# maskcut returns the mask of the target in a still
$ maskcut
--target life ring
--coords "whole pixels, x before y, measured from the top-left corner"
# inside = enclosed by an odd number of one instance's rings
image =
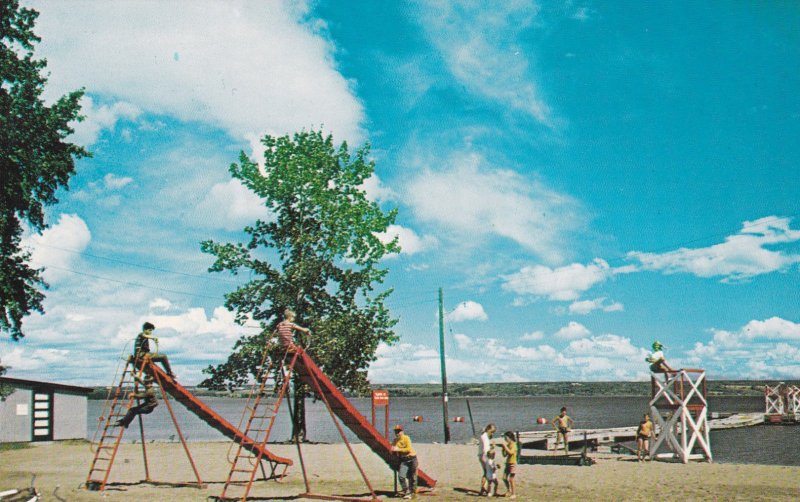
[[[423,416],[413,416],[412,420],[415,422],[423,422]]]

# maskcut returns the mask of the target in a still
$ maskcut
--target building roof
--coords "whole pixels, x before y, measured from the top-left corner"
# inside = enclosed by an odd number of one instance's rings
[[[24,388],[46,388],[51,389],[54,391],[60,391],[85,394],[87,395],[91,393],[94,389],[90,387],[85,387],[49,382],[36,381],[6,377],[0,377],[0,384],[6,384],[13,387]]]

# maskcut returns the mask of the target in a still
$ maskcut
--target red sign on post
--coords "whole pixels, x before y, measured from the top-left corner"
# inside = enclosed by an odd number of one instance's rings
[[[385,437],[389,439],[389,394],[388,390],[372,390],[372,424],[374,428],[376,425],[376,408],[382,406],[385,408]]]

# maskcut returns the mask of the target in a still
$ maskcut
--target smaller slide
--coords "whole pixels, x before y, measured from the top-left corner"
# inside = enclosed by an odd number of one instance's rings
[[[293,461],[288,458],[279,457],[258,445],[254,444],[253,440],[227,421],[186,389],[172,379],[159,367],[151,362],[144,370],[156,377],[164,390],[202,420],[228,438],[240,443],[246,449],[254,454],[261,453],[263,459],[279,464],[292,465]]]

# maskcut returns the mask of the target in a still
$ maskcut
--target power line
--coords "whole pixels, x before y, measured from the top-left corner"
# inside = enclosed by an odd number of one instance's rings
[[[124,281],[78,271],[62,267],[50,265],[45,265],[45,269],[53,269],[65,271],[74,274],[84,276],[115,283],[136,287],[153,290],[178,294],[200,298],[211,299],[220,301],[220,297],[216,296],[202,295],[188,292],[157,287],[134,282]]]
[[[211,280],[223,282],[231,284],[239,284],[238,282],[226,279],[216,276],[194,274],[173,270],[144,265],[110,257],[96,255],[89,253],[41,243],[37,243],[35,246],[45,247],[102,260],[123,264],[144,269],[179,275],[207,280]]]

